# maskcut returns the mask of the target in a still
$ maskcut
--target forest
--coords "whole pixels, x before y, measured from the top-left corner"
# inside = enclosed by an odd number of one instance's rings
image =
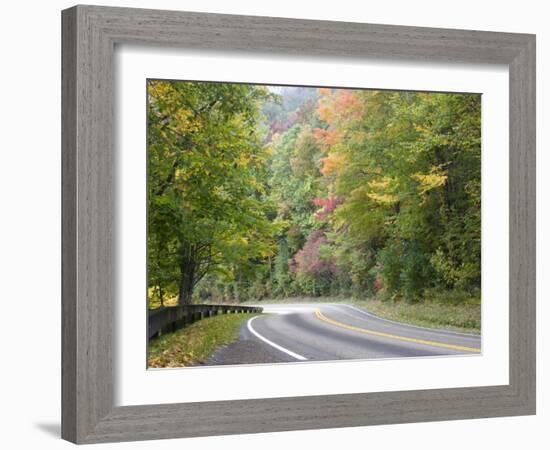
[[[386,301],[416,303],[434,300],[457,303],[479,299],[481,282],[481,95],[356,89],[270,86],[246,84],[149,80],[147,86],[147,248],[148,300],[150,308],[171,304],[257,302],[295,297],[380,299]]]

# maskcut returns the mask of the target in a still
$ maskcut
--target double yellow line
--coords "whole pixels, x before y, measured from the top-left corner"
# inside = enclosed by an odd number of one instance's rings
[[[482,351],[478,348],[455,345],[433,341],[400,336],[353,326],[336,321],[327,317],[321,313],[320,309],[316,309],[315,314],[317,318],[327,323],[346,329],[366,334],[403,341],[426,345],[462,351],[479,353]]]

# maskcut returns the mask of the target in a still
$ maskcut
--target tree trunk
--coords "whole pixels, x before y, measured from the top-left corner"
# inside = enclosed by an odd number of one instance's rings
[[[164,305],[163,290],[161,285],[160,282],[158,286],[158,290],[161,306],[162,308]]]
[[[185,304],[190,304],[192,301],[192,296],[195,283],[196,269],[196,264],[194,248],[190,243],[182,243],[180,250],[180,278],[179,289],[178,304],[182,305]]]

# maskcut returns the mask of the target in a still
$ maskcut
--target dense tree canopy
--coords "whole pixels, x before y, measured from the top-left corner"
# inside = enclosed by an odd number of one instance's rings
[[[148,85],[148,278],[151,305],[176,297],[181,304],[193,301],[243,301],[297,295],[377,296],[412,302],[421,301],[434,292],[456,298],[479,296],[481,277],[481,178],[480,95],[338,89],[276,88],[237,84],[150,81]]]
[[[149,102],[148,130],[148,235],[149,285],[162,302],[165,296],[177,293],[180,303],[189,303],[196,285],[206,274],[217,274],[232,280],[238,271],[245,273],[252,260],[265,257],[273,252],[275,226],[265,217],[269,207],[263,182],[265,178],[267,151],[257,130],[260,102],[269,97],[265,89],[242,84],[229,84],[151,81],[148,86]]]

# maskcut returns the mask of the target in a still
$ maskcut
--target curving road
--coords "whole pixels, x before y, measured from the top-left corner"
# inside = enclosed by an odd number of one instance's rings
[[[356,359],[392,358],[451,355],[464,354],[479,355],[481,350],[481,340],[479,335],[424,328],[380,318],[351,305],[323,303],[321,304],[261,304],[265,314],[250,319],[242,326],[239,340],[216,351],[205,364],[243,364]]]

